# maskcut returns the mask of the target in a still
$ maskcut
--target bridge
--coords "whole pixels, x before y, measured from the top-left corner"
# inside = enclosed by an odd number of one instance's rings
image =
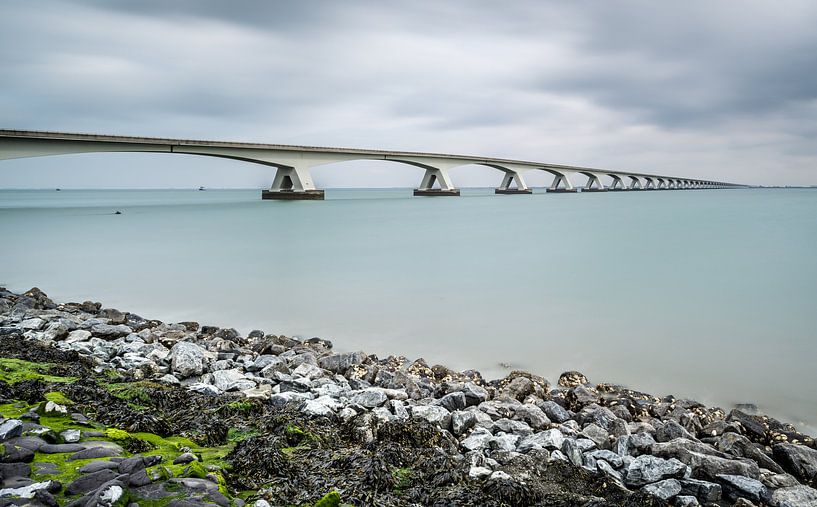
[[[503,173],[500,186],[494,191],[498,194],[531,194],[532,190],[525,181],[524,174],[530,171],[544,171],[553,175],[553,180],[547,192],[581,192],[740,188],[744,186],[731,183],[682,177],[507,159],[431,153],[320,147],[215,141],[208,141],[16,130],[0,130],[0,160],[66,154],[112,152],[174,153],[224,158],[265,165],[276,169],[271,188],[262,192],[262,199],[324,199],[324,191],[315,187],[310,170],[316,166],[352,160],[380,160],[411,165],[425,171],[420,184],[414,191],[415,196],[456,196],[461,193],[454,185],[449,174],[450,169],[465,165],[480,165],[493,168]],[[587,179],[580,189],[571,181],[578,177]]]

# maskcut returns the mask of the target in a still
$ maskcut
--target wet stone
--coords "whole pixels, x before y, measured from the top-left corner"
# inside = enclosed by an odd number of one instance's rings
[[[109,447],[91,447],[93,448],[84,449],[77,452],[68,457],[66,461],[73,461],[83,459],[92,459],[112,457],[121,455],[121,450]]]
[[[681,487],[680,482],[676,479],[669,479],[646,485],[641,490],[653,496],[666,500],[673,498],[681,492]]]

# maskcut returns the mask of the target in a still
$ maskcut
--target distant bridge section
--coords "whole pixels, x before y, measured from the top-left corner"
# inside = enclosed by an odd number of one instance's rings
[[[429,153],[231,142],[137,137],[15,130],[0,130],[0,160],[7,159],[81,153],[116,152],[178,153],[232,159],[274,167],[276,171],[270,189],[262,191],[262,199],[324,199],[324,191],[315,187],[310,170],[316,166],[354,160],[382,160],[411,165],[424,171],[420,186],[413,191],[416,196],[455,196],[461,194],[450,178],[449,171],[455,167],[474,164],[492,167],[503,174],[500,186],[494,191],[498,194],[531,194],[532,190],[525,181],[524,175],[530,171],[544,171],[553,175],[553,181],[547,192],[584,192],[617,191],[739,188],[745,186],[725,182],[616,170],[611,170],[509,159]],[[586,178],[585,184],[577,189],[572,180],[578,177]]]

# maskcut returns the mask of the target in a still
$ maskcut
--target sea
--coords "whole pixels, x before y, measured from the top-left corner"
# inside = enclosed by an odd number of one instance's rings
[[[463,189],[461,197],[412,197],[411,189],[327,189],[325,201],[261,201],[259,190],[0,190],[0,284],[19,292],[37,286],[57,301],[101,301],[103,305],[170,322],[192,320],[205,324],[293,336],[330,338],[337,350],[421,358],[457,369],[477,369],[487,378],[501,378],[514,369],[525,369],[555,382],[562,371],[580,370],[592,381],[621,384],[648,393],[694,399],[729,410],[737,404],[755,404],[760,411],[817,435],[817,189],[751,189],[617,192],[568,194],[494,195],[492,189]]]

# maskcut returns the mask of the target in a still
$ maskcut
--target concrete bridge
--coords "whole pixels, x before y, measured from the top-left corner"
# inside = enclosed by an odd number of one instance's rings
[[[547,192],[576,192],[580,189],[571,181],[577,177],[586,179],[581,192],[737,188],[743,185],[707,180],[615,170],[610,170],[518,160],[429,153],[228,142],[136,137],[13,130],[0,130],[0,160],[64,154],[111,152],[177,153],[225,158],[266,165],[277,169],[270,189],[262,191],[262,199],[324,199],[324,191],[315,188],[310,169],[320,165],[353,160],[382,160],[411,165],[423,170],[424,174],[419,187],[414,190],[414,195],[429,196],[457,196],[460,192],[449,177],[449,171],[458,166],[474,164],[491,167],[503,173],[500,186],[494,191],[498,194],[531,194],[532,190],[525,181],[524,174],[530,171],[545,171],[555,177]]]

